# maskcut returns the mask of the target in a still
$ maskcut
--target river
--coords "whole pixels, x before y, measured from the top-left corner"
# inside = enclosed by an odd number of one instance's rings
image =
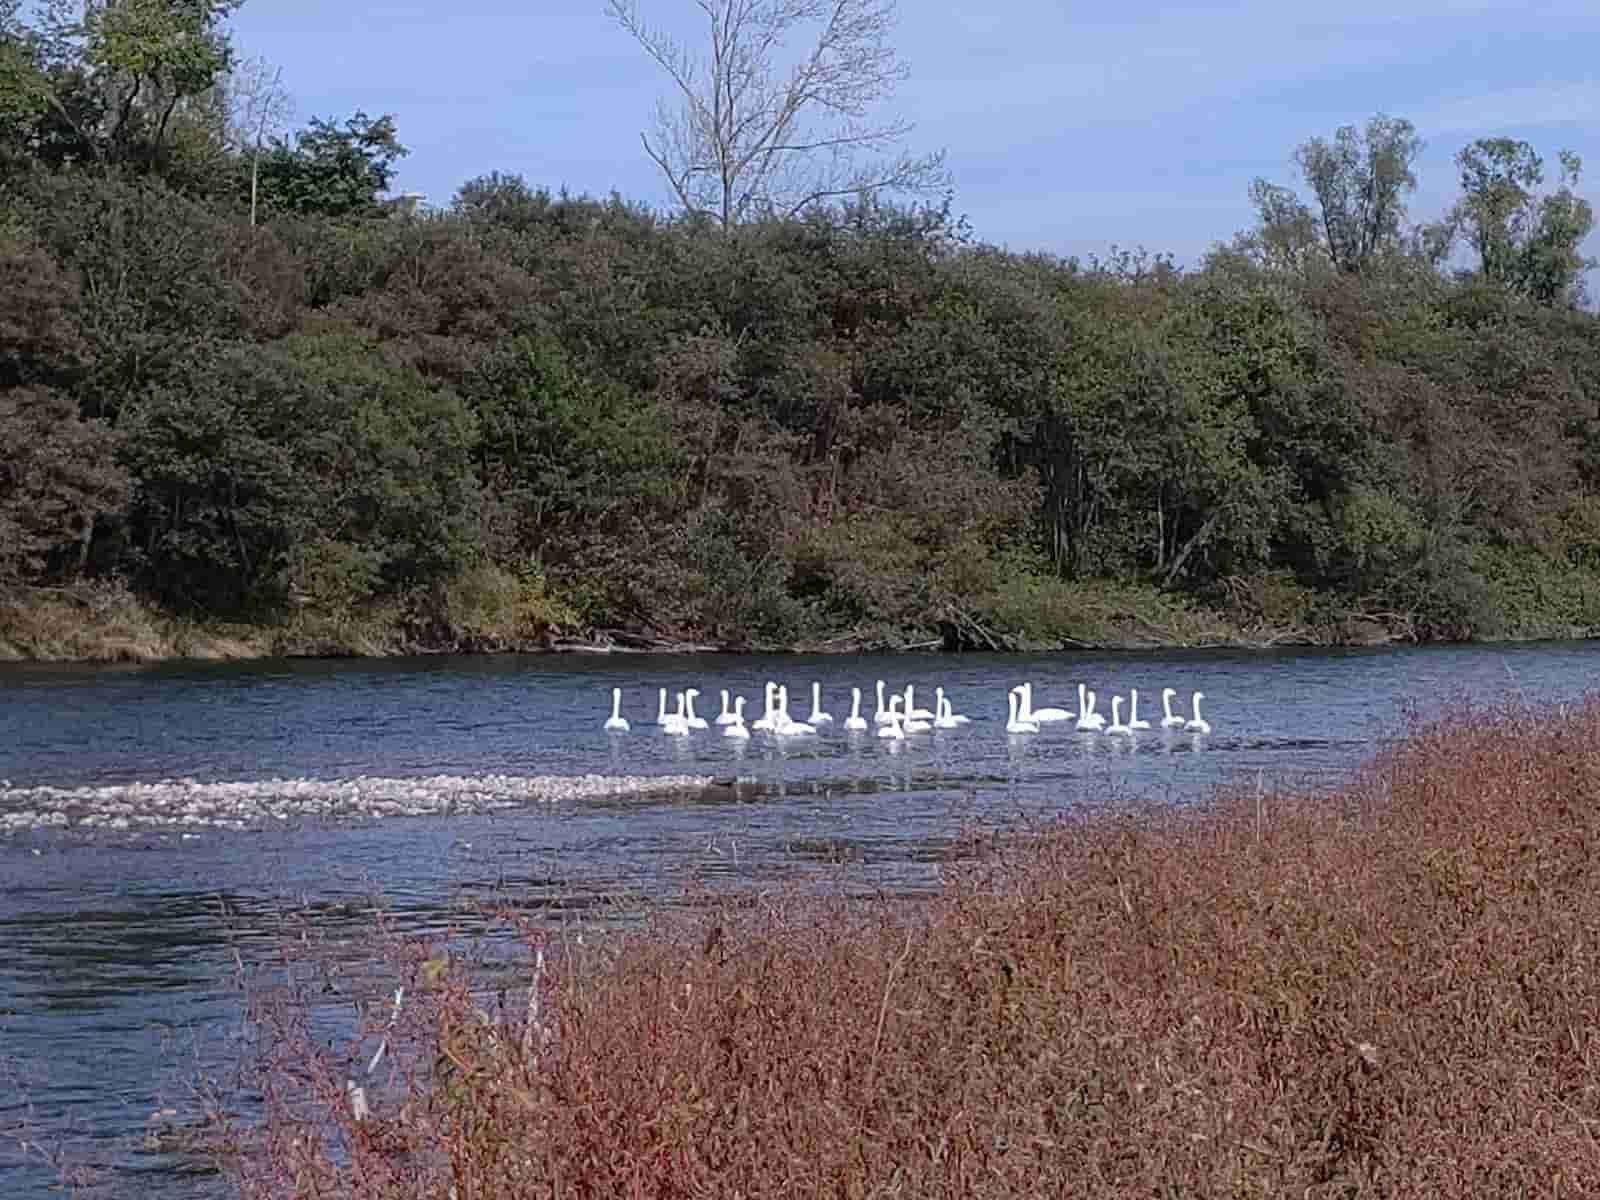
[[[508,656],[104,667],[0,666],[0,820],[32,804],[43,787],[77,795],[183,778],[199,798],[247,783],[270,797],[346,780],[425,792],[439,776],[467,781],[541,775],[704,775],[739,784],[694,794],[569,799],[431,816],[308,817],[284,810],[240,828],[130,827],[13,828],[0,842],[0,1194],[39,1195],[53,1180],[52,1147],[101,1176],[108,1194],[174,1200],[221,1195],[221,1183],[188,1158],[141,1140],[153,1112],[170,1107],[182,1121],[193,1076],[224,1072],[241,1012],[235,972],[273,957],[290,913],[311,913],[321,928],[360,925],[364,899],[382,893],[401,930],[445,929],[474,897],[502,896],[568,923],[620,896],[669,903],[688,888],[805,880],[906,892],[927,888],[964,827],[1054,813],[1107,795],[1181,804],[1205,797],[1220,781],[1256,777],[1311,789],[1335,781],[1400,729],[1407,704],[1426,714],[1463,695],[1544,703],[1582,696],[1600,665],[1600,642],[1324,651],[1080,653],[1027,657],[938,655],[803,657]],[[722,687],[746,696],[754,716],[767,678],[788,684],[793,715],[805,717],[814,679],[837,723],[849,712],[849,687],[861,686],[870,717],[875,680],[916,685],[919,706],[941,685],[972,724],[892,743],[833,729],[813,738],[732,742],[713,729],[673,738],[654,725],[657,688],[701,688],[700,714],[714,717]],[[1036,704],[1076,708],[1079,681],[1109,697],[1137,687],[1150,729],[1128,740],[1057,725],[1023,738],[1004,734],[1005,690],[1027,678]],[[1204,691],[1208,736],[1160,730],[1162,687]],[[622,687],[629,734],[603,733],[612,686]],[[27,1152],[9,1132],[32,1131]]]

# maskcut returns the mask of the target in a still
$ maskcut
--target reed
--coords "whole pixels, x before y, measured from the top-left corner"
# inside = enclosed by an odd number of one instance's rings
[[[279,1014],[263,1076],[269,1119],[230,1168],[247,1197],[793,1196],[1508,1196],[1581,1194],[1600,1174],[1600,700],[1562,710],[1465,711],[1411,728],[1334,797],[1296,797],[1249,785],[1200,809],[1123,811],[1067,818],[1024,840],[992,840],[932,898],[912,903],[748,894],[579,947],[531,941],[523,992],[487,993],[420,943],[396,960],[408,999],[375,998],[369,1040],[336,1050]],[[386,1047],[381,1069],[355,1079],[380,1035]],[[354,1078],[368,1111],[358,1121],[348,1095]]]

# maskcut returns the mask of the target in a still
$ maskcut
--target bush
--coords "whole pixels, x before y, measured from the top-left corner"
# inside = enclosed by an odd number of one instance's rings
[[[402,966],[410,1002],[401,1021],[384,1011],[391,1087],[374,1092],[370,1119],[353,1119],[337,1055],[309,1031],[272,1030],[267,1131],[236,1166],[246,1196],[525,1197],[641,1195],[1516,1196],[1581,1191],[1600,1175],[1594,1064],[1600,1053],[1600,979],[1590,952],[1600,931],[1600,699],[1573,710],[1456,712],[1385,750],[1337,797],[1235,794],[1197,810],[1128,810],[1077,814],[1018,843],[995,842],[933,899],[901,903],[745,896],[556,958],[553,976],[488,1012],[468,979],[424,945],[409,945]]]

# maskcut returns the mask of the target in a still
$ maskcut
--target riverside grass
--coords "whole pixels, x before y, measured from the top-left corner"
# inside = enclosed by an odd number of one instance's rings
[[[1465,710],[1410,728],[1333,797],[1240,791],[1199,807],[1084,814],[988,846],[927,900],[870,902],[751,892],[564,951],[529,938],[550,957],[533,993],[488,1000],[425,941],[399,947],[406,1005],[375,1004],[372,1037],[356,1046],[333,1047],[275,1008],[261,1073],[269,1114],[230,1167],[245,1197],[453,1197],[940,1196],[1470,1197],[1595,1194],[1600,1174],[1600,699],[1566,709]],[[364,1070],[380,1033],[387,1055],[362,1094],[371,1115],[354,1120],[346,1080]]]

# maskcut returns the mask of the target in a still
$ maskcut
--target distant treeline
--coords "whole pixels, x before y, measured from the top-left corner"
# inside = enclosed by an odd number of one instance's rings
[[[942,641],[957,645],[1060,645],[1102,639],[1108,625],[1159,641],[1209,612],[1237,630],[1337,639],[1356,627],[1437,639],[1600,630],[1600,323],[1583,305],[1580,245],[1592,222],[1567,155],[1559,191],[1541,196],[1522,143],[1476,143],[1462,152],[1462,202],[1435,226],[1404,226],[1410,126],[1383,118],[1299,150],[1312,200],[1258,184],[1259,223],[1188,272],[1142,252],[1086,263],[983,246],[946,207],[905,208],[869,201],[722,231],[624,203],[553,195],[496,173],[465,184],[448,212],[412,215],[381,201],[401,149],[392,120],[362,115],[257,146],[231,128],[220,81],[187,95],[165,74],[118,107],[105,78],[46,55],[15,26],[0,52],[0,587],[39,587],[118,578],[165,611],[263,625],[382,616],[423,644],[492,646],[607,629],[735,645]]]

